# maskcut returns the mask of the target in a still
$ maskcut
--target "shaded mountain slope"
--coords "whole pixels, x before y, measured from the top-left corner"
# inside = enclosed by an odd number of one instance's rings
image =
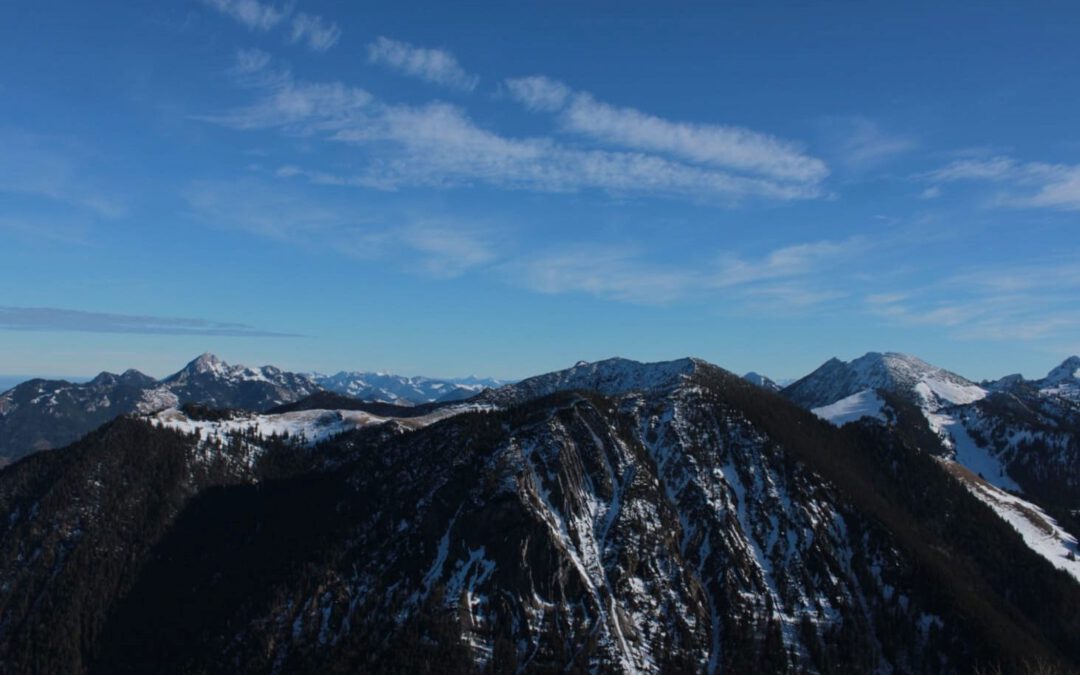
[[[1016,666],[1027,659],[1080,664],[1080,586],[1027,549],[1017,535],[939,466],[937,460],[885,425],[855,424],[839,430],[780,397],[701,361],[687,360],[657,365],[619,361],[555,374],[498,394],[509,403],[489,412],[464,412],[411,432],[380,426],[344,433],[302,455],[336,454],[344,463],[302,462],[276,480],[259,480],[259,472],[209,482],[195,492],[146,553],[134,557],[123,584],[97,598],[109,614],[104,629],[89,632],[0,630],[0,654],[11,672],[46,672],[23,655],[77,654],[79,660],[49,662],[97,672],[765,672],[970,672],[978,665]],[[10,503],[31,503],[43,487],[67,481],[77,496],[97,488],[60,464],[33,464],[34,457],[0,473],[0,491]],[[144,537],[93,517],[80,526],[97,537]],[[5,590],[52,586],[44,567]],[[0,538],[0,550],[21,546],[28,534],[13,531]],[[79,568],[93,587],[109,575],[90,565]],[[150,430],[187,443],[205,442],[168,431]],[[40,526],[55,517],[39,510],[31,519]],[[71,447],[48,457],[84,457]],[[104,472],[107,493],[123,490]]]

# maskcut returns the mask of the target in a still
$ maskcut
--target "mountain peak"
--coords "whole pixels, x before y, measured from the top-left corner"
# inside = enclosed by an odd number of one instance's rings
[[[780,391],[781,387],[776,382],[770,378],[754,371],[749,371],[742,378],[748,381],[755,385],[770,391]]]
[[[1067,358],[1058,366],[1050,371],[1046,379],[1080,379],[1080,356],[1073,356]]]
[[[1038,382],[1039,387],[1043,389],[1052,388],[1061,388],[1063,384],[1070,389],[1080,384],[1080,356],[1073,355],[1067,358],[1058,366],[1051,370],[1045,378]]]
[[[93,386],[100,386],[113,383],[117,380],[118,375],[107,371],[102,371],[87,383]]]
[[[224,361],[211,352],[205,352],[189,363],[189,365],[199,369],[204,369],[217,367],[226,365]]]
[[[644,363],[620,357],[615,357],[595,362],[581,362],[570,368],[537,376],[490,391],[484,395],[504,406],[561,391],[588,390],[607,395],[617,395],[635,391],[653,391],[674,387],[699,370],[707,362],[694,358],[684,358],[665,362]]]
[[[784,390],[788,397],[805,407],[814,408],[827,405],[861,392],[881,389],[913,395],[935,408],[941,404],[969,403],[985,397],[986,391],[965,378],[908,354],[896,352],[869,352],[847,363],[832,358],[809,375],[794,383]]]

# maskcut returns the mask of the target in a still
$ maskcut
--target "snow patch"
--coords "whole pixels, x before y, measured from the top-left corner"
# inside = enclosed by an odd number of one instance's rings
[[[1036,505],[973,476],[960,474],[962,481],[976,497],[988,505],[1017,531],[1031,549],[1046,559],[1057,568],[1065,571],[1080,583],[1080,547],[1075,537],[1063,529],[1056,521]]]
[[[837,426],[866,417],[874,418],[883,421],[887,421],[883,411],[884,402],[874,391],[866,389],[828,405],[815,408],[811,410],[817,416],[828,421]]]

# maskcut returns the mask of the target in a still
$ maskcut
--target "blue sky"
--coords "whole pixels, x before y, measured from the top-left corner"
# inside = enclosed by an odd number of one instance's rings
[[[133,367],[162,376],[206,349],[232,361],[304,370],[379,369],[408,374],[520,377],[614,354],[650,361],[694,354],[739,372],[754,369],[779,378],[800,376],[833,355],[848,359],[870,350],[904,350],[977,379],[1018,371],[1036,377],[1080,347],[1080,8],[1070,3],[833,4],[483,3],[376,3],[239,0],[45,3],[13,0],[0,13],[0,373],[77,375]]]

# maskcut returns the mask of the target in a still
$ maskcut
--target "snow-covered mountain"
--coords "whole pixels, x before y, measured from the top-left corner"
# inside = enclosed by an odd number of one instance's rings
[[[1065,530],[1043,508],[1050,508],[1065,518],[1080,506],[1080,411],[1071,398],[1079,385],[1080,358],[1069,358],[1042,380],[1027,381],[1017,374],[979,386],[958,375],[908,355],[870,353],[847,364],[833,358],[817,370],[783,390],[783,394],[837,426],[865,418],[902,426],[915,437],[925,428],[935,440],[927,450],[940,456],[947,470],[1021,533],[1028,544],[1054,564],[1080,579],[1080,562],[1076,561],[1077,537]],[[897,408],[909,403],[919,414],[907,417]]]
[[[229,365],[212,354],[203,354],[172,376],[159,380],[130,369],[122,375],[103,373],[88,382],[75,383],[62,380],[29,380],[0,395],[0,462],[13,460],[36,451],[63,446],[116,417],[133,413],[143,413],[190,403],[199,403],[216,407],[261,410],[297,400],[320,389],[307,377],[284,372],[271,366],[256,368]]]
[[[1059,396],[1075,401],[1080,402],[1080,356],[1071,356],[1057,367],[1050,371],[1046,377],[1034,383],[1043,394]]]
[[[825,419],[839,425],[865,417],[886,421],[886,402],[881,395],[893,395],[915,405],[922,413],[930,427],[949,451],[955,449],[960,432],[950,411],[983,399],[988,395],[987,390],[963,377],[907,354],[870,352],[850,362],[831,359],[809,375],[783,389],[785,396]]]
[[[577,390],[597,392],[608,396],[634,391],[653,391],[673,388],[686,380],[704,362],[696,359],[686,358],[671,361],[646,364],[623,358],[616,357],[596,362],[579,361],[571,368],[528,378],[519,382],[484,392],[478,400],[505,407],[558,392]]]
[[[489,378],[470,377],[457,379],[436,379],[424,377],[409,377],[377,372],[350,372],[342,371],[332,375],[314,373],[309,376],[320,386],[328,390],[363,400],[391,403],[402,405],[415,405],[424,403],[462,400],[476,395],[485,389],[502,386],[505,382]]]
[[[230,365],[212,354],[204,353],[189,363],[178,372],[162,380],[162,385],[175,394],[180,403],[195,402],[212,407],[261,411],[309,396],[321,388],[309,376],[283,371],[270,365],[254,368],[241,365]]]
[[[910,397],[928,409],[936,409],[944,406],[970,403],[986,396],[986,390],[963,377],[909,355],[891,352],[885,353],[871,352],[849,362],[831,359],[810,374],[783,389],[785,396],[808,409],[831,405],[847,397],[869,391],[883,390]]]
[[[325,389],[366,400],[406,405],[463,400],[474,396],[488,388],[505,385],[503,381],[473,377],[449,380],[370,373],[342,373],[332,376],[315,376],[284,371],[273,366],[251,367],[229,364],[212,354],[206,353],[194,359],[177,372],[161,380],[130,370],[121,375],[102,373],[89,382],[75,383],[59,380],[30,380],[0,394],[0,465],[36,451],[60,447],[120,415],[132,413],[145,413],[194,403],[211,407],[260,412],[301,400]]]
[[[882,425],[835,430],[797,407],[715,366],[691,358],[652,365],[612,358],[499,388],[452,414],[412,427],[365,413],[309,410],[271,415],[169,411],[117,420],[76,444],[0,473],[0,581],[0,661],[8,672],[132,672],[152,668],[161,673],[249,672],[632,673],[955,673],[1037,657],[1080,664],[1080,649],[1069,632],[1080,589],[1026,549],[1019,537],[922,454]]]
[[[180,371],[160,381],[134,370],[129,370],[120,375],[104,372],[88,382],[74,383],[65,381],[33,380],[23,383],[0,395],[0,461],[16,459],[32,452],[59,447],[71,442],[117,416],[132,413],[145,413],[191,403],[197,403],[214,407],[259,411],[306,397],[320,388],[305,376],[285,372],[273,367],[251,368],[229,365],[211,354],[204,354],[189,363]]]

